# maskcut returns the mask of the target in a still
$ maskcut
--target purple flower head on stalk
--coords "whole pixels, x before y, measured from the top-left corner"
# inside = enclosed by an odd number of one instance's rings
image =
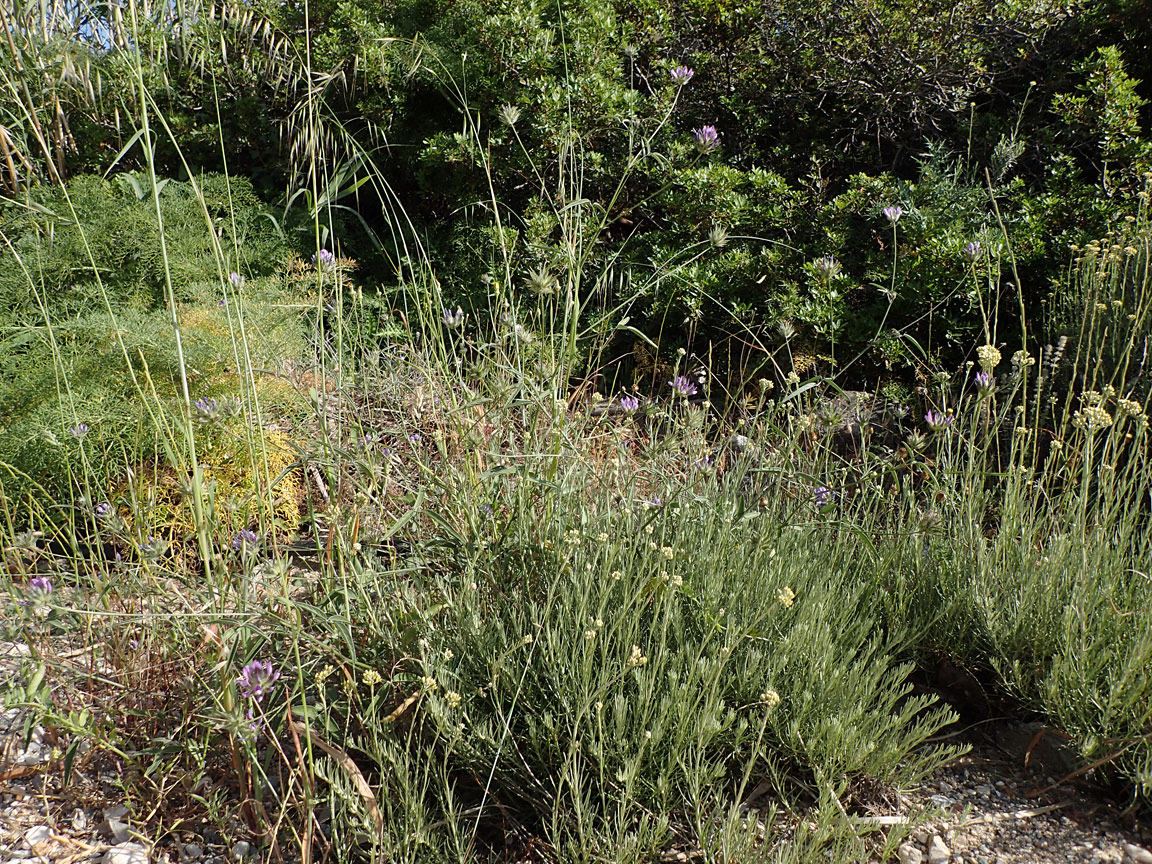
[[[325,269],[330,269],[334,267],[336,263],[336,258],[332,252],[326,249],[321,249],[312,257],[312,263],[316,266]]]
[[[673,388],[674,395],[685,397],[696,395],[698,391],[696,384],[686,376],[680,375],[674,378],[670,383]]]
[[[975,375],[975,382],[980,395],[986,396],[992,393],[995,388],[995,376],[989,372],[980,372]]]
[[[218,400],[213,397],[201,397],[193,402],[193,407],[197,415],[196,419],[202,422],[208,422],[219,418],[219,405]]]
[[[257,533],[249,529],[242,529],[232,541],[232,548],[236,551],[243,551],[247,549],[251,549],[258,545],[260,539]]]
[[[423,436],[419,433],[413,433],[408,436],[408,440],[410,444],[414,447],[419,446],[423,441]]]
[[[950,414],[942,414],[932,410],[928,410],[924,417],[925,422],[933,433],[939,433],[945,431],[954,422],[954,416]]]
[[[69,431],[72,436],[78,440],[83,439],[89,431],[89,426],[83,422],[70,427]]]
[[[38,576],[29,580],[26,586],[26,591],[30,601],[44,602],[53,593],[53,585],[49,578]]]
[[[618,403],[621,409],[627,413],[634,413],[639,407],[639,401],[636,396],[626,395],[619,398]]]
[[[218,301],[218,307],[227,307],[228,303],[227,298],[222,298],[222,299]]]
[[[903,214],[903,209],[899,206],[894,205],[883,208],[883,214],[891,224],[895,225]]]
[[[96,517],[102,520],[105,520],[111,517],[113,513],[113,508],[109,502],[105,501],[97,505],[94,510]]]
[[[245,283],[245,277],[236,272],[231,272],[229,275],[229,280],[234,289],[241,289]]]
[[[706,470],[713,467],[713,456],[706,454],[693,462],[694,466],[701,469]]]
[[[236,680],[241,697],[252,700],[259,703],[266,694],[270,692],[280,677],[280,673],[274,669],[271,661],[253,661],[241,669],[241,674]]]
[[[694,69],[684,66],[679,66],[672,69],[670,75],[674,84],[678,86],[684,86],[691,80],[694,75]]]
[[[445,307],[442,320],[447,327],[454,329],[462,325],[464,318],[464,314],[461,307],[458,306],[454,313],[449,309]]]
[[[164,554],[167,549],[167,545],[165,541],[152,535],[148,535],[144,542],[140,546],[141,553],[145,558],[153,560],[158,559]]]
[[[719,136],[715,126],[707,125],[693,131],[695,147],[701,154],[708,154],[713,152],[719,148]]]
[[[820,486],[813,489],[813,503],[817,508],[821,508],[832,501],[832,493],[826,486]]]
[[[982,249],[981,244],[975,241],[970,241],[965,247],[963,251],[963,255],[966,260],[970,262],[974,261],[980,256]]]
[[[842,269],[841,265],[835,257],[831,256],[824,256],[815,260],[812,265],[818,278],[825,282],[829,282],[837,278],[840,274]]]

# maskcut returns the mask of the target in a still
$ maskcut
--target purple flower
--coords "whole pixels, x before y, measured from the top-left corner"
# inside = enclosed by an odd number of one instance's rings
[[[715,151],[719,148],[719,136],[715,126],[707,125],[693,131],[695,146],[698,151],[703,154],[708,154]]]
[[[975,375],[975,382],[980,395],[986,396],[992,393],[995,388],[995,376],[988,372],[980,372]]]
[[[423,441],[423,436],[419,433],[413,433],[408,436],[408,440],[410,444],[414,447],[419,446]]]
[[[833,493],[826,486],[820,486],[813,489],[813,503],[817,508],[821,508],[830,503],[833,497]]]
[[[980,256],[982,249],[981,245],[975,241],[970,241],[965,247],[963,251],[963,256],[970,262],[974,261]]]
[[[245,277],[236,272],[231,272],[229,275],[229,280],[231,284],[235,289],[239,289],[243,287],[245,282]]]
[[[219,418],[219,405],[218,400],[212,397],[203,397],[193,401],[193,407],[197,415],[196,419],[202,422],[208,422]]]
[[[683,397],[687,397],[695,395],[699,392],[695,383],[686,376],[681,375],[675,377],[670,383],[673,388],[674,394]]]
[[[883,208],[883,214],[891,224],[895,225],[903,214],[903,209],[899,206],[894,205]]]
[[[242,529],[232,541],[232,548],[236,551],[243,551],[254,547],[258,545],[260,539],[257,533],[249,529]]]
[[[228,303],[227,299],[226,298],[222,298],[222,299],[218,301],[218,307],[227,307]]]
[[[30,600],[43,602],[53,593],[53,585],[48,577],[37,576],[29,580],[26,586],[26,590]]]
[[[639,409],[639,401],[636,396],[626,395],[619,398],[618,403],[621,409],[627,413],[632,413]]]
[[[464,319],[464,313],[458,305],[454,313],[449,308],[445,307],[442,319],[446,326],[453,329],[460,327]]]
[[[241,674],[236,680],[241,697],[254,700],[259,703],[266,694],[270,692],[273,686],[280,677],[280,673],[274,669],[271,661],[253,661],[241,669]]]
[[[842,267],[840,263],[832,256],[824,256],[817,259],[813,262],[812,266],[818,278],[822,281],[829,282],[836,278],[840,275]]]
[[[332,269],[336,263],[336,258],[332,252],[326,249],[321,249],[313,255],[312,262],[314,265],[324,269]]]
[[[670,75],[674,84],[678,86],[684,86],[691,80],[694,74],[694,69],[684,66],[679,66],[672,69]]]
[[[79,440],[85,437],[89,431],[89,426],[83,422],[70,427],[69,431],[72,436]]]
[[[113,513],[113,509],[110,503],[105,501],[97,505],[94,510],[96,517],[102,520],[110,518]]]
[[[939,433],[944,431],[954,422],[954,416],[950,414],[942,414],[930,409],[923,417],[930,430],[935,433]]]

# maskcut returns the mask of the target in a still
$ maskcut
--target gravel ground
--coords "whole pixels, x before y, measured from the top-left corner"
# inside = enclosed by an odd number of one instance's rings
[[[969,754],[931,777],[923,785],[886,806],[876,805],[866,820],[881,826],[905,825],[909,814],[932,808],[940,816],[915,831],[897,852],[899,864],[1054,864],[1059,861],[1092,864],[1152,864],[1152,826],[1141,825],[1102,789],[1083,779],[1057,784],[1056,780],[1068,773],[1066,760],[1049,735],[1037,736],[1038,727],[990,723],[957,736],[973,748]],[[69,788],[62,789],[58,744],[43,727],[34,727],[26,744],[26,714],[16,707],[0,714],[0,861],[124,864],[256,864],[263,856],[245,840],[225,839],[210,829],[180,832],[157,847],[146,833],[146,814],[130,812],[119,795],[115,764],[75,771]],[[11,675],[25,646],[0,643],[0,677]]]

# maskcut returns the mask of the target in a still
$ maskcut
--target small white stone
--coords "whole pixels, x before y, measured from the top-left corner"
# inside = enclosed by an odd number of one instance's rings
[[[109,847],[102,860],[102,864],[149,864],[149,856],[147,848],[142,843],[128,842]]]
[[[939,835],[934,834],[928,847],[928,860],[929,864],[947,864],[951,856],[950,850]]]
[[[923,860],[923,854],[917,846],[911,843],[903,843],[898,850],[898,857],[901,864],[922,864]]]
[[[180,853],[181,859],[185,861],[193,861],[202,857],[203,853],[203,849],[198,845],[194,843],[188,843],[183,846]]]
[[[250,850],[250,844],[246,841],[238,841],[232,848],[230,854],[231,861],[240,862],[247,856]]]
[[[1124,864],[1152,864],[1152,852],[1133,844],[1124,844],[1124,859],[1123,857]]]
[[[52,835],[52,831],[50,827],[45,825],[39,825],[31,828],[26,831],[24,837],[26,842],[31,846],[45,842],[50,839]]]

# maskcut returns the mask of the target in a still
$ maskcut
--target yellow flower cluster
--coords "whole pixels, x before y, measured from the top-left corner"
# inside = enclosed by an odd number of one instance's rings
[[[633,645],[631,651],[630,655],[626,662],[626,668],[630,669],[643,666],[648,662],[648,658],[642,654],[642,649],[637,645]]]
[[[778,706],[782,700],[779,694],[773,689],[768,689],[760,694],[760,701],[770,710],[771,710]]]
[[[790,587],[786,586],[777,591],[776,597],[779,603],[785,608],[791,608],[794,603],[796,595]]]
[[[1091,432],[1110,427],[1113,423],[1113,418],[1106,410],[1098,405],[1089,405],[1082,411],[1076,411],[1072,422],[1079,428]]]
[[[1139,418],[1143,412],[1143,408],[1141,404],[1135,400],[1121,399],[1117,403],[1117,413]]]
[[[998,364],[1001,362],[1001,355],[999,350],[994,346],[990,344],[980,346],[977,350],[977,354],[982,370],[989,373],[993,372]]]

